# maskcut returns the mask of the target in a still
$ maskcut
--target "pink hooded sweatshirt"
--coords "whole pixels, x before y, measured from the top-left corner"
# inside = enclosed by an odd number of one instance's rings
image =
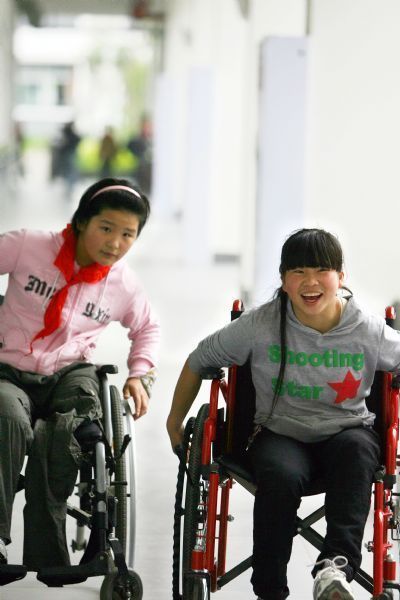
[[[42,328],[44,314],[51,295],[65,285],[64,277],[53,263],[63,242],[61,233],[22,230],[0,234],[0,274],[10,274],[4,302],[0,307],[0,361],[21,370],[49,375],[76,361],[90,362],[99,335],[111,321],[116,321],[129,330],[128,336],[131,341],[131,347],[128,358],[129,377],[141,377],[154,367],[159,343],[159,324],[152,311],[142,287],[123,258],[114,264],[105,278],[99,282],[90,284],[83,283],[71,286],[63,309],[61,327],[45,338],[35,340],[31,347],[31,341]]]

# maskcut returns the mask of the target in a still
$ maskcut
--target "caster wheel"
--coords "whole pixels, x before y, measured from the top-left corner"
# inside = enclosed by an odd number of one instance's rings
[[[100,591],[100,600],[123,600],[127,599],[134,600],[142,600],[143,594],[143,587],[142,582],[138,574],[129,568],[128,573],[129,573],[127,581],[116,572],[106,575],[103,581]]]

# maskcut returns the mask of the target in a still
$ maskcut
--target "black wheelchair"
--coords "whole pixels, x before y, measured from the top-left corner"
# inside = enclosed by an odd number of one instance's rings
[[[67,514],[76,521],[76,536],[71,542],[72,552],[83,552],[79,564],[60,567],[44,567],[37,572],[37,579],[50,587],[55,587],[82,582],[93,576],[104,576],[100,591],[100,600],[142,600],[143,588],[140,577],[133,569],[134,562],[136,517],[135,510],[136,489],[135,482],[135,455],[134,420],[128,401],[122,401],[117,387],[108,384],[108,374],[115,374],[119,370],[113,365],[100,365],[97,370],[101,386],[102,419],[81,425],[74,433],[82,449],[83,457],[76,486],[76,496],[71,498],[67,506]],[[0,564],[0,586],[22,579],[28,573],[25,565]],[[24,487],[23,475],[20,475],[19,491]]]
[[[251,556],[226,571],[228,524],[232,518],[229,512],[229,501],[232,485],[235,481],[254,495],[256,488],[245,451],[254,426],[255,392],[251,377],[250,364],[229,368],[227,382],[223,370],[211,370],[202,377],[212,380],[209,404],[203,404],[196,417],[188,418],[185,428],[183,445],[179,452],[179,464],[175,502],[173,550],[172,589],[173,600],[209,600],[211,593],[221,589],[249,568],[252,562]],[[376,426],[381,439],[382,465],[375,475],[373,519],[373,540],[366,543],[367,550],[373,553],[373,571],[371,575],[361,569],[355,575],[355,581],[371,594],[371,600],[393,600],[395,591],[400,591],[398,574],[400,530],[400,495],[398,459],[399,419],[398,421],[400,380],[388,373],[377,372],[368,402],[368,409],[376,414]],[[319,551],[322,547],[323,536],[312,526],[325,516],[323,505],[305,518],[297,517],[295,535],[300,535]],[[315,481],[306,495],[320,494],[324,492],[322,481]],[[239,318],[243,311],[242,302],[236,299],[231,314],[232,319]],[[386,322],[393,327],[395,316],[392,306],[386,309]],[[218,406],[219,397],[223,397],[224,405]]]

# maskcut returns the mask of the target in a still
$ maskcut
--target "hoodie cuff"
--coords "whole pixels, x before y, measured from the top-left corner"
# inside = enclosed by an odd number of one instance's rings
[[[144,375],[140,377],[143,387],[144,387],[149,398],[151,397],[152,388],[155,382],[157,375],[156,369],[154,368],[153,368]]]

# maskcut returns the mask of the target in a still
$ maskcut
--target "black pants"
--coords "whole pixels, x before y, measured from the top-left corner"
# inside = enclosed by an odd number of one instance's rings
[[[325,501],[327,532],[322,550],[318,559],[329,558],[339,555],[345,556],[349,563],[346,574],[349,580],[360,566],[362,537],[371,502],[371,486],[380,456],[379,440],[375,431],[369,428],[353,428],[345,430],[322,442],[314,443],[304,443],[272,432],[264,428],[256,437],[249,450],[249,457],[255,474],[257,485],[254,507],[254,526],[253,569],[252,582],[255,594],[265,598],[277,597],[287,586],[287,566],[291,553],[297,509],[312,480],[321,475],[325,482],[326,497]]]

